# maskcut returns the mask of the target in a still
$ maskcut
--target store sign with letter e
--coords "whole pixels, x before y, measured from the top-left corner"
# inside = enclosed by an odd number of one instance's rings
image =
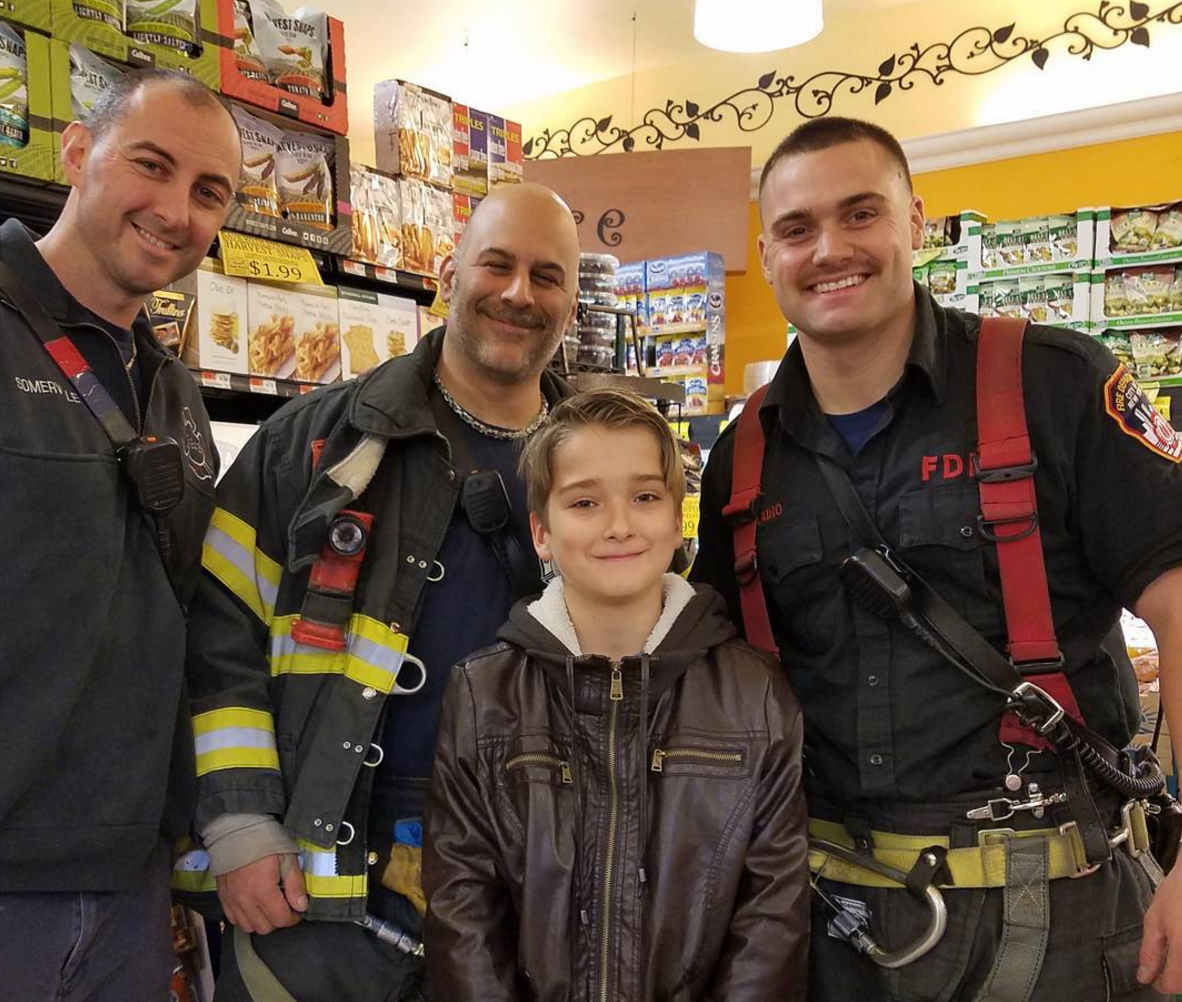
[[[611,154],[525,161],[524,180],[549,186],[569,204],[579,225],[580,248],[585,251],[613,254],[624,262],[709,250],[722,254],[728,271],[744,271],[747,259],[752,150],[746,147],[728,148]]]
[[[226,275],[280,282],[324,285],[309,249],[224,230],[219,235],[223,268]]]
[[[1175,463],[1182,461],[1182,439],[1170,423],[1154,406],[1144,391],[1124,366],[1120,365],[1106,383],[1104,403],[1107,414],[1117,422],[1122,432],[1137,440],[1151,451]]]

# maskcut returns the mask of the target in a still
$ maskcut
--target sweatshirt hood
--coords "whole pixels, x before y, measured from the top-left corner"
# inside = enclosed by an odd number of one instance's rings
[[[724,600],[707,584],[691,584],[676,574],[666,574],[663,581],[663,610],[642,651],[623,659],[624,665],[640,661],[641,654],[648,654],[652,675],[650,701],[673,684],[694,661],[704,656],[708,650],[735,635],[735,629],[727,618]],[[565,689],[567,660],[573,659],[575,667],[608,664],[606,655],[581,651],[565,602],[562,580],[558,578],[550,583],[541,597],[519,601],[511,610],[509,620],[498,633],[498,638],[523,650]]]

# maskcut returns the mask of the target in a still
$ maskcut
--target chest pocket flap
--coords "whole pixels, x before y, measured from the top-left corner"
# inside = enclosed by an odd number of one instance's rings
[[[899,545],[903,548],[922,546],[940,546],[963,550],[973,550],[981,547],[982,539],[977,527],[977,517],[979,510],[979,497],[976,485],[919,489],[901,496],[899,510]]]
[[[815,518],[803,518],[784,522],[774,521],[758,530],[757,543],[760,563],[764,570],[763,578],[772,584],[777,584],[794,571],[805,566],[817,563],[822,559],[822,549],[818,526]]]

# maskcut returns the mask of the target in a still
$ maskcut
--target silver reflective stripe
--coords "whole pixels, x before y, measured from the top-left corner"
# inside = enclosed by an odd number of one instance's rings
[[[336,852],[332,850],[322,851],[311,850],[305,847],[300,850],[300,862],[302,871],[318,876],[337,876]]]
[[[196,751],[198,756],[213,751],[230,748],[255,748],[276,749],[274,734],[267,730],[256,728],[220,728],[195,737]]]
[[[403,661],[403,653],[397,650],[355,635],[350,646],[350,655],[380,670],[396,675]]]
[[[261,600],[268,608],[274,608],[279,587],[257,572],[253,553],[216,526],[211,525],[206,533],[205,542],[239,571],[247,580],[255,583]]]

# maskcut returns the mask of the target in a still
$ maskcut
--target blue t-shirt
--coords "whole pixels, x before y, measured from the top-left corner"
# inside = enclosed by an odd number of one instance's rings
[[[826,415],[829,422],[842,438],[853,455],[857,454],[878,428],[889,407],[888,402],[884,399],[864,409],[850,414],[836,415]]]
[[[425,584],[420,613],[410,638],[409,651],[427,666],[427,678],[422,690],[411,696],[389,696],[381,742],[384,756],[375,779],[374,805],[370,816],[389,813],[391,797],[397,805],[398,816],[413,816],[415,803],[408,803],[408,790],[424,790],[425,784],[404,782],[431,776],[440,710],[450,668],[473,652],[495,643],[496,634],[519,597],[489,542],[472,528],[458,503],[437,559],[442,568],[442,579]],[[475,468],[500,472],[511,503],[511,528],[527,561],[538,561],[530,536],[525,487],[517,475],[521,441],[493,440],[467,425],[462,426]],[[421,795],[409,794],[411,801],[421,800]],[[432,576],[440,573],[440,566],[433,567]]]

